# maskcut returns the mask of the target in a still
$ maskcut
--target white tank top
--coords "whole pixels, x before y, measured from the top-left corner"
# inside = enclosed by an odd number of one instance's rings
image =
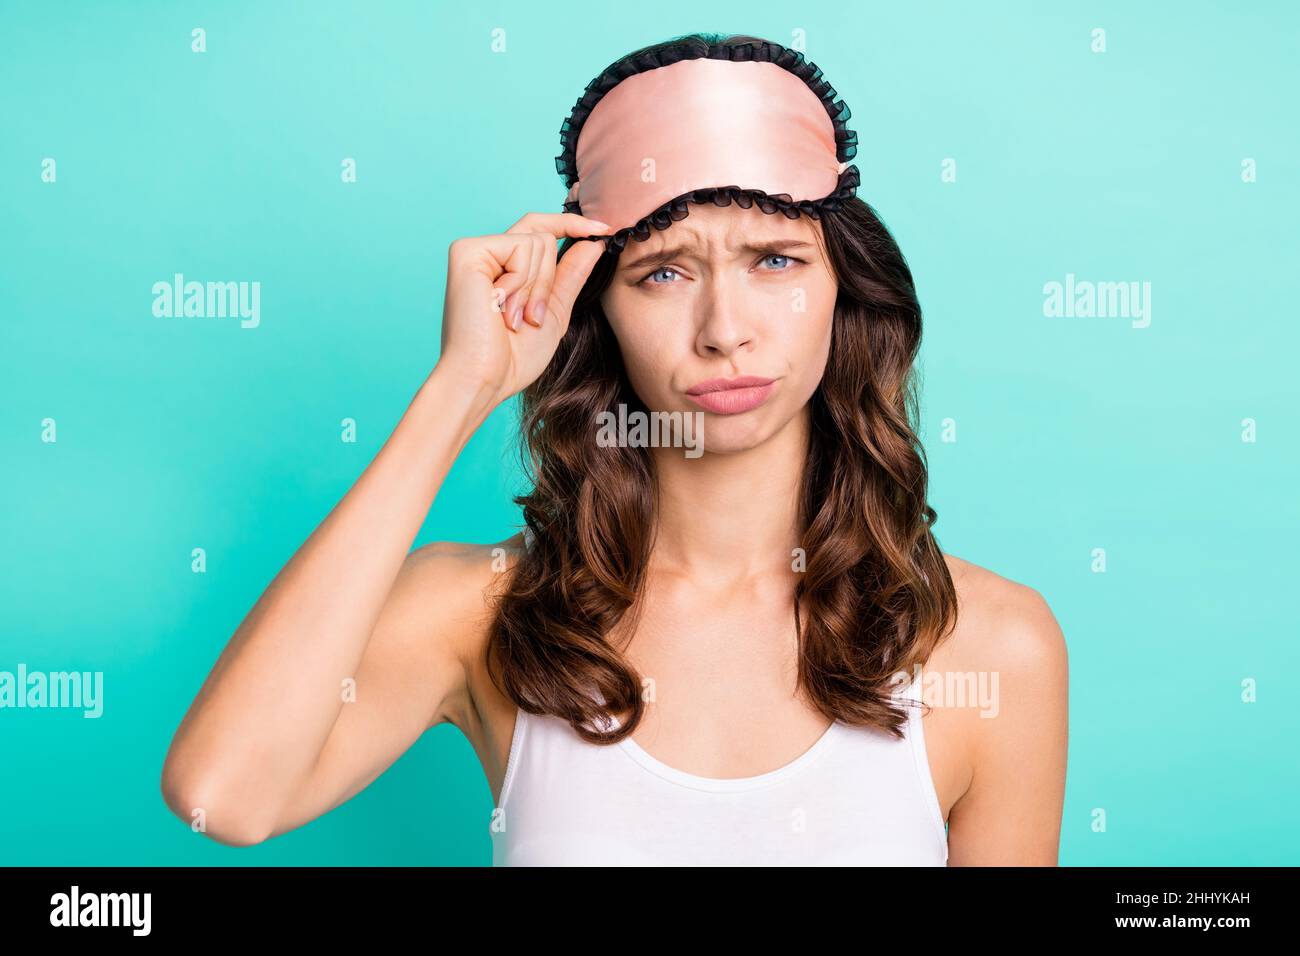
[[[946,866],[948,854],[946,829],[928,765],[920,709],[907,704],[906,736],[902,741],[879,729],[854,727],[837,721],[804,753],[778,770],[743,778],[709,778],[687,773],[659,761],[629,737],[611,746],[587,743],[562,719],[518,711],[492,835],[494,866],[644,865],[850,865]],[[918,700],[919,676],[895,693]]]

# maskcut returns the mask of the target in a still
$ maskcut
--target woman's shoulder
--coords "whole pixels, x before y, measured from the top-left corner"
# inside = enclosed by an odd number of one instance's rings
[[[503,556],[515,557],[524,550],[528,528],[503,540],[489,543],[474,543],[446,540],[433,541],[414,548],[407,558],[425,566],[471,570],[479,568],[484,560],[492,560]]]
[[[958,622],[952,633],[934,652],[925,666],[928,678],[922,689],[926,703],[945,710],[943,726],[964,760],[970,783],[950,812],[956,820],[961,804],[976,812],[969,819],[995,818],[1016,800],[1057,800],[1062,789],[1068,740],[1068,658],[1065,637],[1045,597],[1037,589],[960,558],[944,554],[958,594]],[[1051,809],[1059,821],[1060,802]]]
[[[1068,658],[1064,634],[1046,598],[1037,589],[964,559],[944,553],[958,597],[957,620],[953,631],[940,643],[925,666],[927,670],[953,674],[952,681],[978,679],[1000,688],[1000,694],[1017,696],[1051,690],[1064,693],[1068,675]]]
[[[512,567],[527,546],[522,532],[503,540],[489,543],[474,543],[446,540],[433,541],[415,548],[406,556],[403,569],[430,585],[444,585],[467,597],[474,595],[482,596],[501,580],[500,575]]]
[[[482,669],[495,611],[495,600],[501,593],[509,571],[525,548],[522,533],[499,541],[484,544],[440,539],[414,548],[406,555],[388,603],[401,605],[407,617],[419,621],[418,632],[438,647],[437,653],[448,660],[454,659],[466,674],[468,695],[458,702],[454,721],[477,747],[484,732],[479,719],[481,699],[491,691]]]
[[[417,595],[429,623],[445,635],[454,634],[462,660],[473,660],[480,650],[493,614],[493,600],[500,592],[508,570],[513,567],[524,547],[522,533],[500,541],[483,544],[439,539],[414,548],[405,557],[398,581],[407,583],[406,590]]]
[[[1064,634],[1045,597],[1035,588],[958,557],[944,554],[958,595],[957,624],[951,633],[934,651],[924,669],[936,674],[933,704],[953,704],[942,699],[954,688],[976,686],[995,700],[983,702],[1002,714],[1031,719],[1053,719],[1065,705],[1068,692],[1068,657]],[[1015,721],[974,719],[969,729],[981,736],[1014,731]],[[987,706],[981,706],[981,714],[988,714]]]

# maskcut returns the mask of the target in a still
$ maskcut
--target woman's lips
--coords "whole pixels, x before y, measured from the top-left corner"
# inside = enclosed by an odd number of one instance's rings
[[[753,409],[765,402],[775,387],[775,380],[748,376],[730,381],[716,379],[701,383],[686,392],[687,397],[705,410],[719,414],[737,414]]]

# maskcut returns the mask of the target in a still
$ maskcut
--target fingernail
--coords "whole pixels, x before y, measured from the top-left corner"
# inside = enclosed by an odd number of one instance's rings
[[[522,306],[516,306],[513,311],[511,319],[511,329],[518,330],[522,317]]]
[[[544,313],[544,303],[540,300],[529,306],[529,316],[534,324],[540,325],[542,321]]]
[[[594,220],[589,220],[599,228],[608,229],[613,228],[608,224],[600,221]]]

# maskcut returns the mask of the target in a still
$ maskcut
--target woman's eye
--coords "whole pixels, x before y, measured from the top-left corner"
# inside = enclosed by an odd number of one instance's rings
[[[676,275],[675,270],[669,267],[660,267],[641,280],[643,283],[648,282],[651,284],[673,284],[670,282],[661,282],[653,281],[655,276],[665,274]]]
[[[661,276],[676,277],[680,276],[675,269],[668,267],[662,267],[650,273],[641,280],[639,284],[661,285],[676,284],[677,278],[660,279]],[[787,255],[773,253],[765,255],[760,262],[766,262],[770,260],[777,260],[774,268],[763,270],[764,271],[789,271],[795,263],[803,262],[803,260]]]

